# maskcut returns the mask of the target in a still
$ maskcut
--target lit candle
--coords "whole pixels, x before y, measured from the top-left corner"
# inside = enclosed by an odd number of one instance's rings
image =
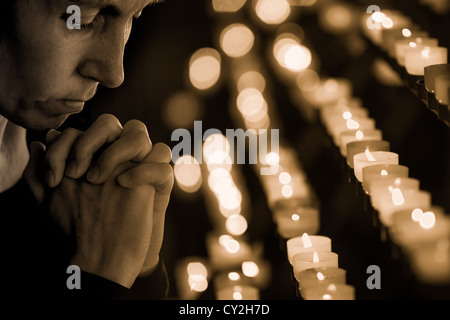
[[[432,208],[424,209],[420,208],[401,210],[392,214],[392,224],[389,230],[392,239],[407,252],[413,250],[422,244],[427,243],[431,243],[450,237],[450,218],[445,215],[443,208],[435,206],[430,207]]]
[[[326,267],[338,267],[338,254],[334,252],[322,251],[308,251],[306,252],[302,252],[297,254],[293,256],[293,270],[294,276],[298,282],[298,277],[300,272],[311,268]]]
[[[302,236],[289,239],[286,243],[288,259],[292,266],[293,263],[293,257],[297,254],[302,252],[317,251],[326,251],[331,252],[331,239],[328,237],[320,235],[309,235],[305,232]]]
[[[337,284],[331,283],[331,284],[319,286],[311,287],[303,291],[302,292],[302,296],[304,300],[355,300],[355,287],[347,284]]]
[[[391,177],[385,179],[372,182],[371,187],[371,191],[370,196],[372,205],[374,208],[378,208],[379,202],[383,197],[392,195],[393,190],[397,188],[402,191],[410,189],[413,190],[419,190],[420,181],[417,179],[405,177]]]
[[[288,239],[302,235],[303,233],[314,234],[318,232],[320,227],[320,214],[319,209],[308,205],[291,205],[294,203],[283,201],[277,202],[272,211],[272,215],[277,228],[278,234],[285,239]]]
[[[397,41],[405,39],[408,40],[413,39],[419,37],[428,37],[429,35],[428,31],[419,30],[419,26],[410,26],[406,28],[399,28],[389,29],[383,30],[383,38],[382,49],[387,52],[390,57],[395,57],[395,46]]]
[[[405,166],[401,165],[393,164],[379,164],[381,165],[376,165],[365,167],[363,168],[362,173],[363,180],[362,185],[364,190],[367,194],[371,194],[371,184],[376,181],[385,180],[389,179],[393,177],[409,177],[409,168]]]
[[[354,168],[354,155],[363,152],[367,149],[371,151],[390,151],[390,142],[383,140],[367,140],[363,141],[355,141],[347,144],[347,157],[346,161],[350,168]]]
[[[435,243],[423,245],[415,249],[410,256],[412,270],[420,282],[430,284],[446,284],[446,285],[450,284],[450,240],[448,239],[443,239]]]
[[[359,182],[362,182],[362,169],[368,166],[382,164],[398,164],[399,160],[399,156],[397,153],[386,151],[370,151],[368,147],[365,152],[359,153],[354,155],[354,173]]]
[[[333,267],[322,267],[318,268],[314,268],[308,269],[301,271],[298,275],[298,284],[300,293],[312,287],[323,285],[327,285],[332,283],[337,284],[346,284],[346,270],[341,268]]]
[[[357,141],[374,140],[382,140],[382,131],[377,129],[367,129],[363,130],[351,130],[343,131],[339,136],[339,141],[338,145],[340,148],[341,155],[346,158],[347,152],[347,144],[351,142]]]
[[[429,65],[438,64],[442,64],[447,63],[447,47],[442,47],[423,46],[416,48],[410,48],[406,49],[405,56],[405,67],[407,72],[411,75],[420,76],[424,76],[424,68]]]
[[[428,92],[434,93],[435,91],[435,83],[436,77],[441,75],[448,74],[450,73],[450,64],[436,64],[434,65],[430,65],[425,67],[424,70],[424,83],[426,88]]]
[[[440,75],[435,78],[435,96],[437,100],[440,104],[449,105],[449,98],[448,93],[450,86],[450,73],[445,73],[447,74]]]
[[[325,79],[321,79],[319,85],[314,90],[310,91],[304,92],[304,98],[310,103],[314,106],[319,108],[322,106],[330,104],[335,103],[342,98],[348,99],[347,98],[351,97],[353,88],[351,83],[348,79],[342,78],[327,78]]]
[[[380,220],[383,224],[385,226],[389,228],[392,224],[392,216],[394,212],[402,210],[419,208],[428,209],[431,205],[431,195],[429,192],[421,190],[412,190],[410,189],[402,190],[398,188],[394,188],[391,194],[384,194],[379,198],[377,206],[377,211],[378,211]]]
[[[187,257],[176,262],[174,268],[174,278],[178,292],[180,298],[184,300],[195,300],[207,289],[209,284],[210,272],[208,272],[208,261],[204,257]]]
[[[398,40],[395,44],[395,58],[397,62],[400,66],[405,66],[405,57],[406,51],[410,48],[419,48],[427,46],[430,47],[438,47],[438,38],[417,37],[419,38]]]
[[[260,292],[258,288],[252,286],[246,285],[241,286],[237,285],[223,288],[219,290],[217,290],[216,295],[217,300],[260,300]]]
[[[240,241],[229,235],[218,235],[214,232],[212,232],[207,235],[206,240],[208,254],[212,267],[219,269],[223,269],[240,266],[243,261],[251,260],[253,257],[250,245],[244,241]]]
[[[374,119],[369,117],[353,117],[346,119],[340,119],[340,121],[336,121],[332,123],[332,125],[328,128],[335,144],[335,145],[339,145],[339,137],[341,133],[345,131],[349,131],[353,130],[353,131],[364,130],[370,130],[375,129],[376,123]]]

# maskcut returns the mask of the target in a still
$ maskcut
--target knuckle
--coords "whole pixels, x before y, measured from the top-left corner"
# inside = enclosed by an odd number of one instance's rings
[[[170,162],[172,158],[172,152],[170,147],[167,144],[160,142],[154,145],[153,149],[160,153],[162,158],[167,162]]]
[[[99,116],[96,121],[101,122],[103,127],[104,126],[105,126],[114,130],[122,130],[122,126],[120,122],[114,115],[107,113],[106,113]]]

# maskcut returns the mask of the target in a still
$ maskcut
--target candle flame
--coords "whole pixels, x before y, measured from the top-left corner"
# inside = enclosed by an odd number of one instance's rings
[[[388,172],[387,171],[383,169],[381,172],[382,177],[383,176],[387,176],[388,174]]]
[[[327,290],[332,291],[336,291],[337,289],[336,285],[332,283],[328,285]]]
[[[235,272],[229,272],[228,274],[228,278],[232,281],[236,281],[240,279],[240,277],[239,273]]]
[[[404,198],[402,193],[400,189],[398,188],[394,188],[392,192],[392,200],[394,204],[394,205],[399,206],[404,204]]]
[[[417,44],[414,42],[409,42],[409,46],[412,48],[416,47]]]
[[[376,160],[370,152],[368,148],[366,148],[365,152],[366,156],[369,161],[376,161]]]
[[[436,221],[435,215],[433,212],[429,211],[423,214],[420,220],[420,226],[423,228],[428,229],[432,228],[435,224],[435,219]]]
[[[348,129],[352,130],[357,129],[360,127],[359,123],[356,121],[350,118],[351,119],[348,119],[346,124],[347,124]]]
[[[343,118],[346,120],[350,119],[351,117],[352,119],[352,113],[348,111],[345,111],[343,114]]]
[[[330,294],[324,294],[322,297],[323,300],[331,300],[331,298],[332,298]]]
[[[317,251],[315,251],[313,255],[313,261],[314,263],[318,263],[319,261],[319,259]]]
[[[402,28],[402,33],[404,37],[410,37],[412,34],[410,30],[406,28],[404,28],[403,30]]]
[[[308,234],[307,233],[303,233],[302,237],[302,241],[305,248],[309,248],[312,247],[312,243],[310,238]]]
[[[297,214],[292,214],[291,219],[294,221],[299,221],[300,220],[300,216]]]
[[[411,216],[412,220],[417,221],[415,222],[420,222],[421,219],[423,215],[423,211],[419,208],[417,208],[412,211]]]
[[[429,58],[430,49],[429,47],[425,47],[425,49],[421,51],[422,57],[425,58]]]
[[[320,272],[318,272],[317,275],[318,280],[324,280],[325,278],[325,276]]]
[[[358,130],[357,130],[355,134],[356,139],[359,140],[363,139],[364,137],[364,135],[362,131]]]

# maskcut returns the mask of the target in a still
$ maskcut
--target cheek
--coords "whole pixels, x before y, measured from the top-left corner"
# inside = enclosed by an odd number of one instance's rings
[[[76,69],[77,53],[77,46],[72,43],[65,33],[64,27],[59,19],[53,18],[46,21],[38,21],[34,24],[29,23],[25,24],[20,24],[18,28],[18,50],[20,53],[17,57],[15,64],[18,68],[18,72],[17,77],[23,88],[23,92],[25,100],[31,100],[44,101],[51,98],[59,98],[63,94],[73,85],[70,81],[73,76]]]

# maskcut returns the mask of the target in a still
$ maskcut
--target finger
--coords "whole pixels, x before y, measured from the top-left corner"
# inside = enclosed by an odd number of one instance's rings
[[[146,158],[150,153],[152,149],[152,144],[148,134],[146,126],[141,121],[133,120],[126,123],[120,137],[100,155],[94,166],[88,171],[87,178],[91,183],[99,184],[105,182],[108,178],[115,170],[119,165],[128,161],[136,162],[140,162]]]
[[[46,142],[47,146],[53,143],[58,136],[62,133],[54,129],[50,129],[46,136]]]
[[[44,199],[45,194],[45,190],[41,168],[44,160],[45,147],[42,143],[38,142],[32,142],[30,148],[30,158],[27,166],[23,174],[24,178],[33,194],[38,202],[38,203],[42,203]]]
[[[46,181],[49,187],[54,188],[60,183],[64,176],[64,172],[66,168],[66,162],[73,147],[77,140],[82,136],[83,132],[79,130],[72,128],[68,128],[61,133],[57,137],[53,138],[53,143],[49,146],[45,156],[45,163],[49,170],[46,173]]]
[[[86,173],[91,163],[93,157],[96,152],[107,143],[112,142],[119,138],[122,132],[122,126],[118,119],[112,115],[108,114],[103,114],[97,118],[97,119],[85,132],[76,143],[75,147],[73,148],[68,166],[66,170],[66,175],[71,178],[77,179]]]
[[[172,158],[172,152],[169,146],[163,143],[158,143],[153,146],[151,153],[150,151],[150,153],[143,162],[147,163],[152,162],[170,163]]]
[[[173,184],[173,169],[171,165],[167,163],[152,163],[144,163],[137,166],[129,170],[122,174],[118,177],[118,181],[121,186],[127,188],[135,188],[141,186],[150,184],[155,186],[156,190],[164,192],[172,188]]]

